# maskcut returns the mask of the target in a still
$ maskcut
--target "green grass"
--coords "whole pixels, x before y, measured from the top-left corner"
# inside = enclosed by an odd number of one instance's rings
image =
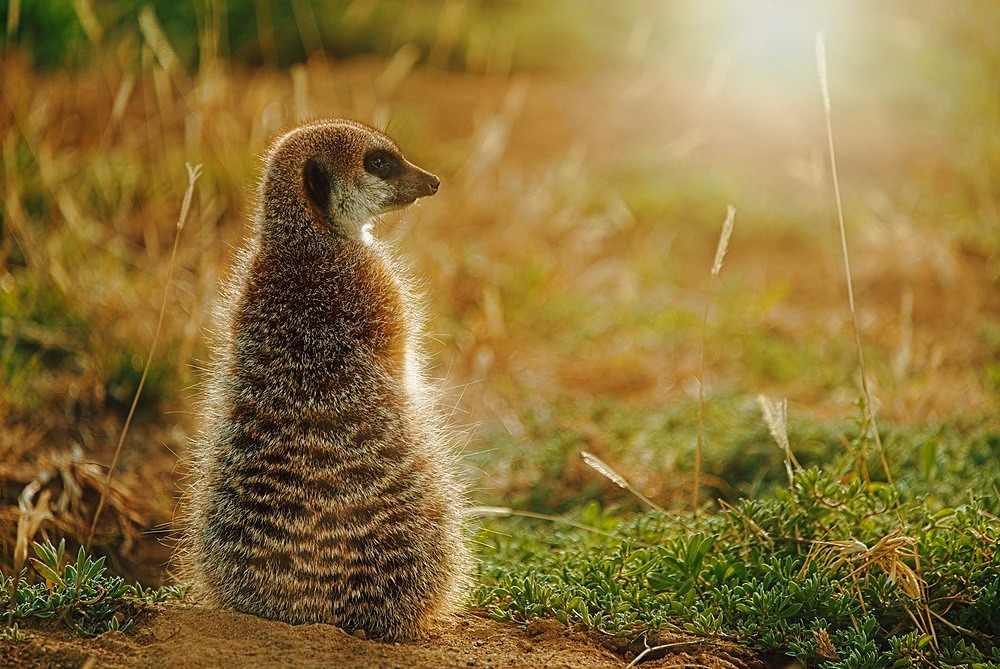
[[[680,491],[689,489],[694,445],[696,438],[696,400],[692,396],[660,407],[605,399],[576,402],[535,402],[521,413],[523,431],[515,435],[498,428],[487,430],[482,448],[472,458],[480,468],[503,470],[492,478],[499,490],[482,489],[477,495],[484,502],[540,512],[567,512],[586,502],[601,501],[638,509],[637,502],[626,493],[609,487],[580,461],[580,451],[589,451],[610,462],[633,483],[665,504],[684,507],[688,498],[679,499]],[[908,495],[924,494],[944,505],[962,499],[969,481],[991,481],[1000,486],[996,466],[1000,459],[1000,432],[992,420],[962,426],[953,421],[928,422],[920,425],[890,424],[880,426],[897,486]],[[708,395],[705,411],[705,472],[711,479],[706,498],[733,502],[744,497],[758,497],[787,482],[782,453],[770,435],[755,401],[736,392]],[[822,467],[842,474],[869,472],[870,479],[885,480],[876,452],[866,442],[862,418],[841,421],[801,414],[801,408],[793,404],[786,429],[797,459],[804,466]]]
[[[571,517],[603,533],[517,520],[490,521],[477,537],[483,546],[475,604],[497,619],[522,623],[537,617],[553,617],[572,627],[654,644],[667,633],[740,642],[764,654],[777,652],[825,669],[919,666],[993,666],[1000,661],[1000,519],[1000,495],[996,473],[1000,464],[1000,434],[989,432],[968,440],[910,433],[911,444],[887,438],[892,453],[920,452],[897,470],[898,486],[863,481],[848,458],[836,467],[809,468],[796,472],[792,486],[773,484],[759,494],[723,506],[718,512],[704,515],[647,513],[629,518],[591,502]],[[932,463],[958,460],[967,463],[952,470]]]

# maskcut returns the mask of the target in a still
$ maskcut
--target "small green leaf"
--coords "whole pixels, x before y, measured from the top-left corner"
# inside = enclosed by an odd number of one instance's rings
[[[929,440],[922,444],[920,461],[921,465],[921,472],[924,478],[928,479],[932,477],[937,461],[937,442]]]
[[[76,565],[76,576],[83,575],[85,581],[86,580],[86,576],[89,570],[87,569],[88,565],[88,558],[82,545],[78,551]]]
[[[29,558],[33,568],[48,582],[57,584],[61,587],[66,587],[62,577],[59,574],[43,561],[35,558]]]
[[[647,575],[647,582],[652,589],[657,592],[664,592],[672,590],[676,583],[676,579],[669,574],[661,572],[652,572]]]
[[[593,500],[591,500],[585,504],[581,516],[584,524],[595,527],[601,527],[601,517],[602,513],[600,504]]]

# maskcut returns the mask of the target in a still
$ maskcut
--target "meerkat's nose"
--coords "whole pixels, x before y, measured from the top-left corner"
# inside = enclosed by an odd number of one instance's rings
[[[439,188],[440,184],[440,179],[436,176],[430,174],[427,182],[431,195],[436,194]]]

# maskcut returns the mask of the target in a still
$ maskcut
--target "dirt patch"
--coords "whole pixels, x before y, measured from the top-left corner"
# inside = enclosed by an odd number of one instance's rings
[[[176,604],[164,605],[146,614],[129,633],[111,632],[92,639],[79,639],[67,630],[50,625],[29,630],[26,642],[0,644],[0,665],[7,667],[234,667],[257,668],[290,666],[355,668],[466,667],[492,668],[537,667],[572,669],[625,666],[637,653],[631,646],[616,649],[624,659],[604,646],[615,646],[613,638],[603,641],[572,631],[555,621],[537,620],[522,628],[466,614],[453,625],[420,642],[390,644],[358,638],[330,625],[316,624],[295,626],[237,613]],[[674,647],[648,654],[648,667],[695,666],[716,669],[760,669],[769,666],[739,647],[677,643]]]

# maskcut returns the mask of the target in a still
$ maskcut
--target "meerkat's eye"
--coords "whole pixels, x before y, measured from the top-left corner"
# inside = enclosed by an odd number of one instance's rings
[[[396,155],[384,150],[375,150],[365,156],[364,161],[364,167],[366,171],[384,180],[400,175],[403,171],[403,166],[401,161]]]

